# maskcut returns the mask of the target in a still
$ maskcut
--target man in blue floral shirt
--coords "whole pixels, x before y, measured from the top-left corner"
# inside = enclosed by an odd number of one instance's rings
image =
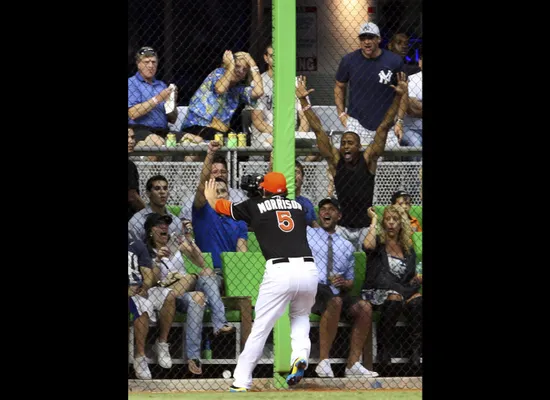
[[[213,140],[216,133],[221,132],[227,132],[230,121],[240,102],[254,106],[257,99],[263,95],[263,84],[259,70],[253,58],[247,52],[239,52],[234,54],[228,50],[223,55],[223,66],[211,72],[192,97],[186,117],[182,125],[183,131],[200,137],[204,140]]]

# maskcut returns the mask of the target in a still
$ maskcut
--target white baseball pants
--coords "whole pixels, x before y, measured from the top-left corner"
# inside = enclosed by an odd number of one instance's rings
[[[268,336],[277,321],[285,311],[286,306],[290,303],[291,346],[292,350],[290,365],[296,358],[301,357],[308,360],[311,347],[311,342],[309,336],[310,327],[309,316],[316,297],[318,278],[318,273],[314,262],[304,261],[304,257],[296,257],[284,262],[272,263],[280,259],[271,259],[266,262],[266,268],[255,307],[256,317],[244,349],[240,355],[234,374],[234,386],[250,389],[252,385],[252,373],[263,353],[263,349]]]

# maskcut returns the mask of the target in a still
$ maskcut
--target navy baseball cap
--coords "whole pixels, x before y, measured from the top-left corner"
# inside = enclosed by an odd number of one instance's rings
[[[150,231],[152,227],[162,224],[166,224],[169,225],[172,223],[173,219],[168,215],[161,215],[157,213],[149,213],[144,224],[144,228],[146,232]]]
[[[338,200],[336,198],[328,197],[323,199],[318,203],[318,207],[319,209],[324,205],[328,203],[329,203],[333,204],[340,212],[340,208]]]

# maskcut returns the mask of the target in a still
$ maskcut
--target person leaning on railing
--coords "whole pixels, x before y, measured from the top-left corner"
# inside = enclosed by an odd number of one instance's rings
[[[188,139],[198,143],[204,140],[213,140],[216,133],[224,133],[228,131],[231,119],[240,103],[255,105],[257,99],[263,95],[263,84],[259,69],[254,60],[247,52],[238,52],[234,54],[229,50],[225,50],[223,57],[223,66],[212,71],[205,79],[190,100],[188,111],[182,125],[182,131],[185,132],[184,140]]]

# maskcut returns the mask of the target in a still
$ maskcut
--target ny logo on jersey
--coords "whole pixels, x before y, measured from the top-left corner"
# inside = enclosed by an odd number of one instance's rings
[[[384,73],[384,71],[380,71],[379,74],[380,79],[379,83],[386,84],[388,84],[389,83],[392,76],[392,71],[390,70],[389,69],[387,73]]]

